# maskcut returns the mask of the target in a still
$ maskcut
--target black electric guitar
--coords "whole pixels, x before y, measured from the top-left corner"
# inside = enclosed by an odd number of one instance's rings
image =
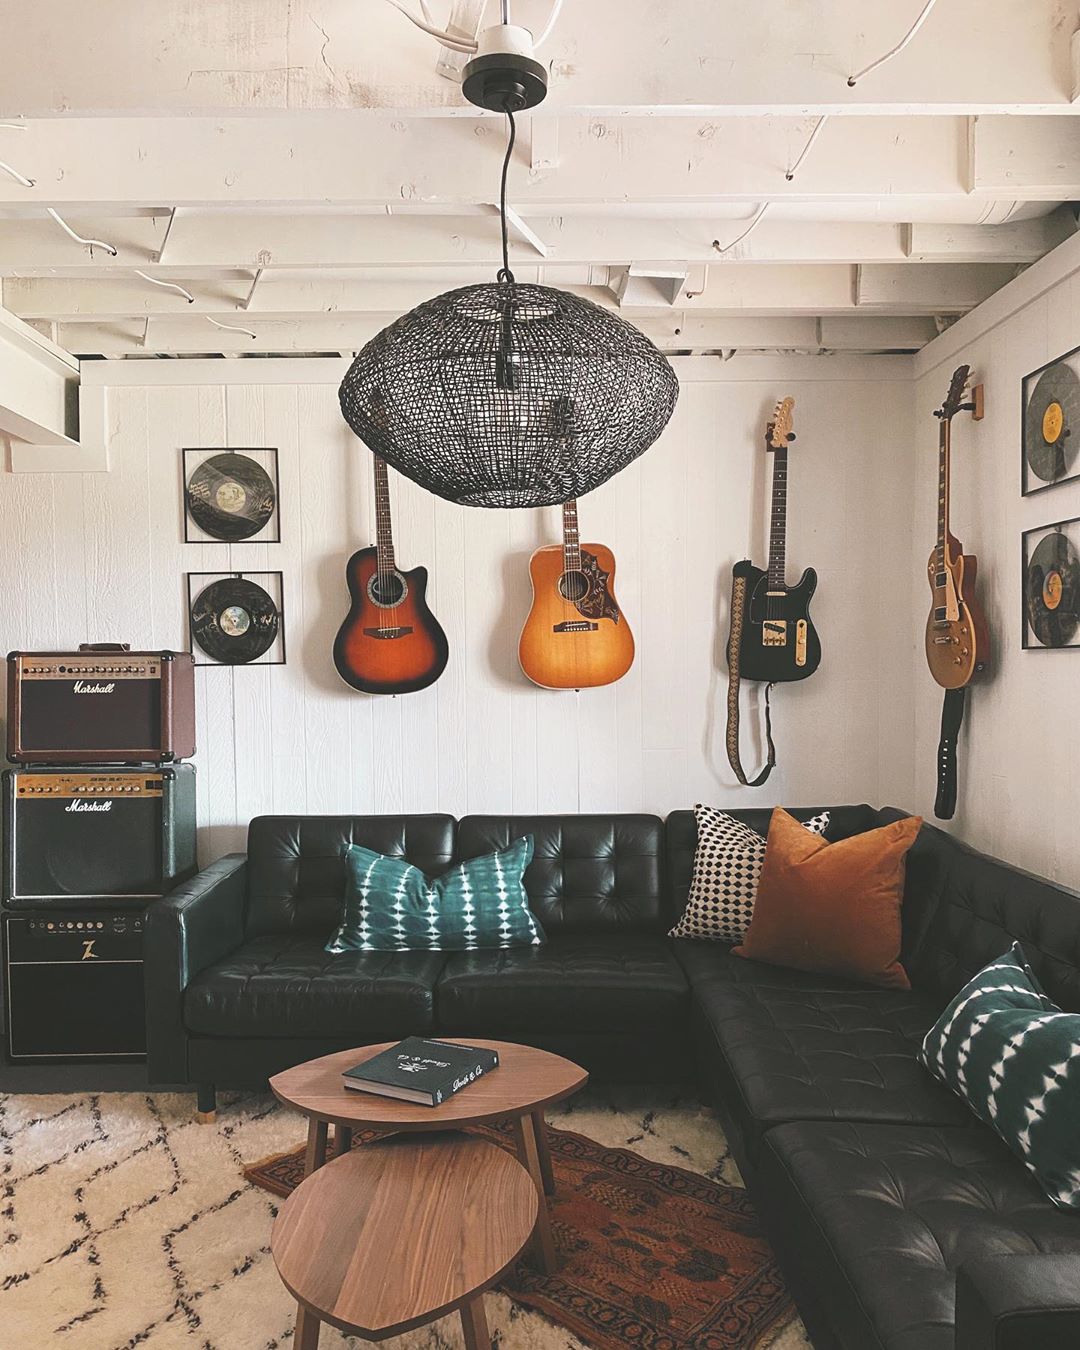
[[[745,559],[733,567],[733,580],[744,584],[741,614],[733,606],[731,642],[738,647],[738,673],[743,679],[773,683],[799,681],[813,674],[821,660],[820,642],[809,614],[810,602],[818,584],[815,569],[807,568],[793,587],[786,584],[786,533],[788,446],[795,438],[792,428],[793,397],[780,401],[766,432],[766,450],[773,455],[771,524],[768,569],[764,572]]]

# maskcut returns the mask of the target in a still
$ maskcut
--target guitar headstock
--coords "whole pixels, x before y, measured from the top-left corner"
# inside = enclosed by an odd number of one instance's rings
[[[952,376],[948,392],[941,408],[934,414],[942,420],[949,420],[958,412],[965,407],[967,387],[971,371],[970,366],[966,364],[957,367]]]
[[[778,402],[775,408],[772,420],[767,425],[766,437],[767,449],[771,450],[783,448],[796,437],[793,428],[793,418],[794,398],[789,396]]]

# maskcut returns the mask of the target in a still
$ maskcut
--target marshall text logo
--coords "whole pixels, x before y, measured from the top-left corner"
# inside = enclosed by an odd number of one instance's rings
[[[74,684],[73,689],[76,694],[112,694],[115,690],[115,682],[101,683],[93,683],[77,679]]]
[[[66,813],[87,812],[107,812],[111,810],[113,800],[96,800],[92,801],[83,799],[74,798],[65,809]]]

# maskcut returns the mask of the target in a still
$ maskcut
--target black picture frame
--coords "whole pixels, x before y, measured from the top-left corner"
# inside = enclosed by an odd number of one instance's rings
[[[1020,595],[1022,648],[1026,651],[1059,651],[1080,650],[1080,621],[1071,641],[1057,645],[1051,645],[1041,642],[1033,631],[1029,620],[1027,603],[1029,559],[1033,551],[1032,540],[1036,535],[1035,546],[1048,535],[1059,531],[1065,534],[1080,560],[1080,516],[1029,528],[1021,533],[1021,580]]]
[[[181,487],[183,510],[185,543],[241,545],[275,543],[281,542],[280,518],[281,514],[280,482],[277,447],[247,447],[216,446],[212,447],[184,447],[181,451]],[[274,495],[274,510],[269,520],[259,531],[243,539],[223,539],[204,530],[193,518],[189,507],[188,486],[191,474],[202,462],[218,454],[234,454],[248,457],[266,471],[273,485]]]
[[[287,661],[283,571],[278,570],[242,572],[227,569],[216,571],[186,573],[187,599],[187,645],[196,666],[232,669],[285,665]],[[197,595],[215,581],[227,578],[246,579],[265,589],[277,605],[279,622],[277,638],[265,654],[246,662],[225,662],[216,660],[199,645],[192,632],[191,623],[192,606]]]
[[[1055,366],[1069,364],[1080,379],[1080,345],[1045,363],[1024,376],[1021,383],[1019,442],[1021,481],[1021,495],[1025,497],[1032,496],[1080,479],[1080,449],[1076,457],[1076,471],[1051,481],[1044,481],[1033,474],[1028,464],[1025,446],[1024,425],[1031,394],[1038,380],[1046,371]],[[1080,425],[1073,431],[1080,445]]]

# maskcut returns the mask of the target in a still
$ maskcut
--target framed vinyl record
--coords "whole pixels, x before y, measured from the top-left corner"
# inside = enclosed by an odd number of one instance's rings
[[[1080,348],[1076,348],[1025,376],[1022,382],[1021,437],[1021,463],[1022,495],[1026,496],[1080,477]]]
[[[280,541],[280,513],[277,448],[217,449],[184,448],[182,455],[186,542],[270,543]]]
[[[189,629],[189,647],[196,665],[282,665],[286,659],[283,605],[283,574],[278,571],[260,573],[212,572],[187,574]]]
[[[1023,625],[1023,648],[1030,650],[1080,648],[1080,517],[1029,530],[1022,535]]]

